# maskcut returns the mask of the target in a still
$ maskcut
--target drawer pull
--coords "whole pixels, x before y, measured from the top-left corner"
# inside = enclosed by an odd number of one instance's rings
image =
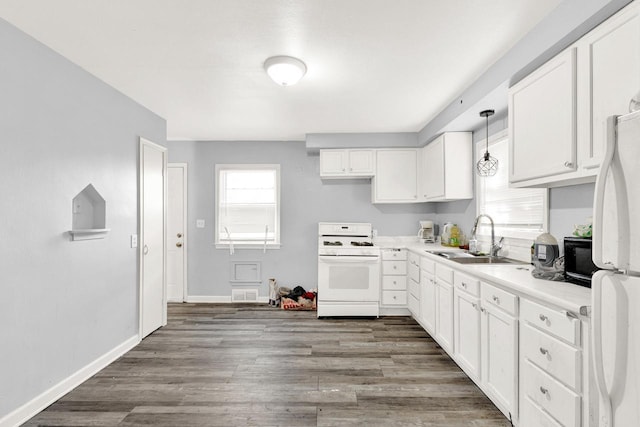
[[[539,317],[540,320],[544,322],[546,322],[548,319],[548,317],[542,314],[540,314]]]
[[[394,295],[393,298],[394,300],[397,299],[397,296]]]
[[[398,283],[394,280],[393,283],[394,285]]]
[[[466,289],[467,288],[467,284],[465,282],[461,282],[462,287]]]
[[[540,386],[540,392],[544,395],[548,395],[548,389],[544,388],[545,387]]]
[[[393,268],[394,270],[397,269],[397,266],[394,265]]]
[[[483,313],[487,312],[486,311],[486,309],[482,307],[481,306],[480,311]]]
[[[478,307],[476,303],[472,303],[472,307],[475,309],[479,308]]]
[[[546,355],[548,354],[548,350],[542,347],[540,347],[539,350],[542,355]]]
[[[493,300],[496,304],[500,304],[500,301],[498,297],[494,295],[492,298]]]

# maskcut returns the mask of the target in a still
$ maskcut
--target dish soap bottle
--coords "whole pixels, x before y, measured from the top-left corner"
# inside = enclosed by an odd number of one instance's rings
[[[453,247],[458,247],[460,243],[460,230],[456,223],[451,228],[450,236],[449,245]]]

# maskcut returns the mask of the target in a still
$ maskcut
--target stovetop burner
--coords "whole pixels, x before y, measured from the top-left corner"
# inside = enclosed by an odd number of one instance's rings
[[[362,241],[352,241],[349,243],[353,246],[365,246],[369,247],[374,245],[373,244],[372,242]]]
[[[343,245],[341,241],[323,241],[323,245],[326,246],[341,246]]]

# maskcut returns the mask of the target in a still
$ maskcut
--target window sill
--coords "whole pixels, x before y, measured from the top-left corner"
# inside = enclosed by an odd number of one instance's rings
[[[234,250],[247,249],[257,249],[262,250],[265,248],[265,244],[250,244],[234,243],[233,246]],[[226,249],[228,250],[231,245],[226,243],[215,243],[215,249]],[[266,245],[267,250],[277,249],[276,250],[281,248],[281,244],[275,244],[271,243]]]

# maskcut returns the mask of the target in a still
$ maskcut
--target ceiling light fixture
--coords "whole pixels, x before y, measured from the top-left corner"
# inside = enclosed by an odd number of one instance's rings
[[[486,117],[486,150],[482,158],[477,162],[476,167],[478,175],[482,177],[494,176],[497,172],[498,166],[498,160],[490,155],[488,150],[489,128],[489,123],[488,118],[496,112],[493,110],[484,110],[479,113],[481,117]]]
[[[300,60],[296,58],[288,56],[275,56],[267,59],[264,63],[264,69],[273,81],[282,86],[288,86],[296,84],[305,74],[307,70],[306,65]]]

